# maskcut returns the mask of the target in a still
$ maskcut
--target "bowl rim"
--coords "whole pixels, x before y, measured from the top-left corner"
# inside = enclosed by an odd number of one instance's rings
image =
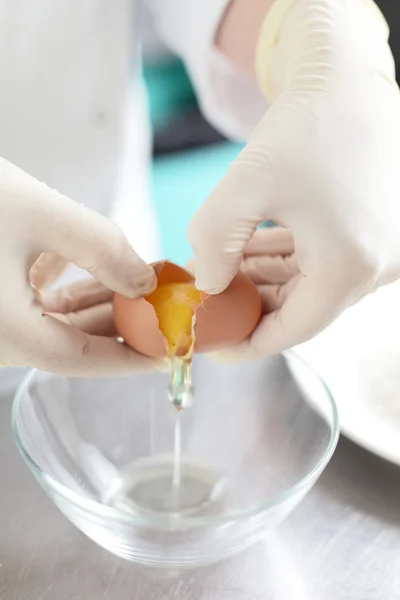
[[[233,511],[225,515],[207,516],[199,516],[149,515],[137,515],[131,514],[82,496],[60,483],[56,479],[44,472],[31,456],[25,447],[18,428],[18,417],[23,397],[28,388],[31,381],[39,370],[34,368],[26,375],[15,393],[12,408],[11,422],[13,436],[19,451],[40,484],[44,483],[59,498],[72,504],[79,509],[89,512],[93,515],[133,526],[146,527],[170,530],[179,526],[179,529],[207,527],[218,525],[230,525],[264,515],[280,506],[288,504],[306,489],[312,487],[324,470],[332,457],[337,445],[340,433],[339,416],[337,406],[332,393],[322,377],[301,357],[293,350],[289,350],[282,353],[283,359],[289,358],[302,364],[320,381],[329,404],[332,417],[330,436],[325,450],[308,472],[285,491],[270,499],[257,505]]]

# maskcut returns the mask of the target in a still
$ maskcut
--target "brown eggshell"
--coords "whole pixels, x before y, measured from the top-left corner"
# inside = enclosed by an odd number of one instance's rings
[[[202,298],[202,303],[195,313],[196,323],[195,327],[196,337],[194,351],[201,353],[227,348],[238,343],[250,335],[256,326],[261,316],[262,302],[257,289],[248,276],[240,272],[235,277],[226,290],[220,294],[211,296],[204,294]],[[131,299],[115,294],[113,308],[115,328],[129,346],[141,353],[156,358],[161,358],[168,355],[168,343],[160,331],[156,313],[152,305],[145,298]],[[158,276],[158,286],[170,283],[189,283],[194,281],[193,277],[187,270],[167,261],[152,264]]]
[[[228,348],[242,341],[252,333],[260,320],[262,308],[262,300],[257,288],[246,274],[239,272],[225,291],[217,295],[208,296],[201,306],[196,311],[195,345],[194,350],[199,353],[204,353]]]
[[[113,305],[113,317],[116,330],[130,347],[145,355],[157,358],[162,358],[168,355],[168,344],[160,330],[158,320],[153,306],[143,298],[131,299],[115,293]],[[157,274],[158,286],[170,283],[189,283],[193,281],[193,277],[184,269],[167,261],[160,261],[152,265]]]
[[[158,287],[162,285],[173,283],[190,283],[194,281],[194,277],[185,269],[175,264],[168,261],[161,261],[153,264],[152,265],[157,275],[158,281]]]

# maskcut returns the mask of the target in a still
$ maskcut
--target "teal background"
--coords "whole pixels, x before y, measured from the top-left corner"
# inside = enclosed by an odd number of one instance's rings
[[[156,158],[152,165],[152,192],[159,218],[162,238],[162,248],[164,257],[183,265],[191,256],[191,251],[186,234],[188,225],[193,215],[225,173],[229,165],[241,150],[243,145],[227,142],[212,146]],[[196,98],[189,80],[181,63],[176,62],[163,65],[146,65],[144,71],[144,77],[147,88],[152,126],[155,131],[183,109],[196,103]]]

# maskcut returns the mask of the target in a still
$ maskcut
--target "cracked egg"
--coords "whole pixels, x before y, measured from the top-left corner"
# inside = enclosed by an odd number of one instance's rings
[[[145,355],[156,358],[177,356],[181,357],[190,356],[191,352],[204,353],[225,349],[240,342],[250,335],[258,323],[261,315],[262,301],[257,289],[248,276],[241,272],[236,275],[226,290],[217,295],[208,295],[200,291],[195,287],[193,274],[171,262],[165,261],[152,264],[158,276],[158,284],[156,289],[144,298],[132,299],[116,294],[114,298],[113,312],[115,325],[118,333],[131,348]]]

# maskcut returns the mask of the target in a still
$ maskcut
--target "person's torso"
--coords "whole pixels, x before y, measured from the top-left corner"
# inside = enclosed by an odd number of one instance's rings
[[[132,0],[40,0],[33,2],[26,0],[0,0],[0,154],[51,186],[79,201],[87,203],[102,212],[106,210],[116,173],[124,106],[135,32]]]

